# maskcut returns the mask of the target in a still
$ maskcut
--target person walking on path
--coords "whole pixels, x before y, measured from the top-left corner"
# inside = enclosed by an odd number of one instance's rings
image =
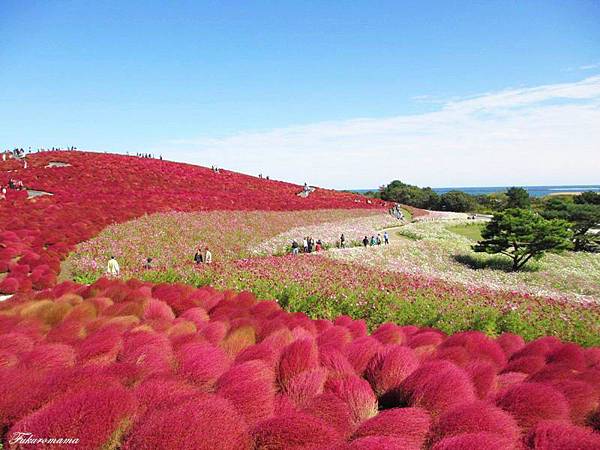
[[[345,248],[345,237],[343,233],[342,233],[340,237],[340,246],[341,248]]]
[[[370,245],[373,246],[376,244],[376,240],[374,235],[371,236]]]
[[[303,247],[304,253],[308,253],[308,237],[305,237],[303,240]]]
[[[299,251],[299,246],[298,242],[294,239],[291,246],[292,248],[292,254],[294,255],[298,255]]]
[[[111,256],[111,257],[108,262],[107,269],[107,273],[112,276],[118,277],[120,273],[120,269],[119,265],[114,256]]]
[[[213,263],[212,262],[212,253],[210,252],[208,247],[205,247],[205,257],[204,259],[207,264]]]
[[[203,263],[203,259],[202,249],[200,248],[198,248],[194,256],[194,261],[196,264],[200,264]]]
[[[379,232],[376,238],[376,243],[377,245],[381,245],[382,243],[381,234],[380,236]]]
[[[368,246],[369,242],[369,240],[367,236],[365,235],[363,240],[362,241],[364,247],[366,248]]]
[[[388,231],[384,231],[384,236],[383,234],[384,240],[384,244],[387,245],[389,244],[389,236],[387,232]]]

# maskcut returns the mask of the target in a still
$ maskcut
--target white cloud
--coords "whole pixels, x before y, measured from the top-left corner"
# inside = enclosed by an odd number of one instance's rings
[[[168,155],[176,154],[179,160],[206,165],[216,164],[222,167],[253,174],[264,173],[274,178],[301,183],[305,182],[331,188],[373,188],[397,178],[420,185],[444,186],[600,183],[600,75],[577,82],[510,89],[446,102],[435,112],[375,119],[365,118],[309,124],[256,132],[246,132],[220,138],[203,138],[171,141],[168,146]]]
[[[567,72],[579,71],[583,71],[592,70],[600,68],[600,63],[596,63],[592,64],[589,64],[583,65],[576,67],[571,67],[566,69]]]

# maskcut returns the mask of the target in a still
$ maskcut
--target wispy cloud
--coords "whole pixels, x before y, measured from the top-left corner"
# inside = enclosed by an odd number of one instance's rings
[[[577,82],[509,89],[446,102],[433,112],[376,119],[365,118],[309,124],[258,132],[246,132],[220,138],[177,139],[168,144],[169,154],[178,154],[178,159],[219,166],[254,174],[263,173],[275,178],[301,183],[305,181],[326,187],[343,188],[375,187],[396,178],[422,185],[445,186],[527,184],[600,183],[600,76],[593,76]]]
[[[599,69],[600,67],[600,63],[593,63],[595,64],[590,64],[582,65],[575,67],[571,67],[566,69],[567,72],[582,71],[586,71],[590,70]]]

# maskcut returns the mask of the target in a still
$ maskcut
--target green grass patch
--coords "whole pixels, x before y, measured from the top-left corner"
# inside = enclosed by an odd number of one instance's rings
[[[445,227],[450,231],[465,237],[473,241],[480,241],[482,238],[481,232],[485,224],[477,223],[470,223],[472,224],[467,224],[453,225]]]

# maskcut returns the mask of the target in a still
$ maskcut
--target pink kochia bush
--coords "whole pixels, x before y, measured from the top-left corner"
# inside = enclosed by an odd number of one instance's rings
[[[600,370],[597,349],[584,349],[544,337],[527,344],[512,334],[493,339],[471,331],[448,337],[436,330],[386,324],[369,336],[364,323],[344,316],[333,321],[309,319],[305,314],[284,312],[275,302],[260,302],[251,294],[185,286],[102,279],[87,287],[68,282],[40,292],[21,293],[0,304],[0,423],[4,448],[29,448],[13,440],[22,431],[40,437],[80,439],[81,448],[98,449],[341,449],[462,449],[597,449],[600,424]]]

